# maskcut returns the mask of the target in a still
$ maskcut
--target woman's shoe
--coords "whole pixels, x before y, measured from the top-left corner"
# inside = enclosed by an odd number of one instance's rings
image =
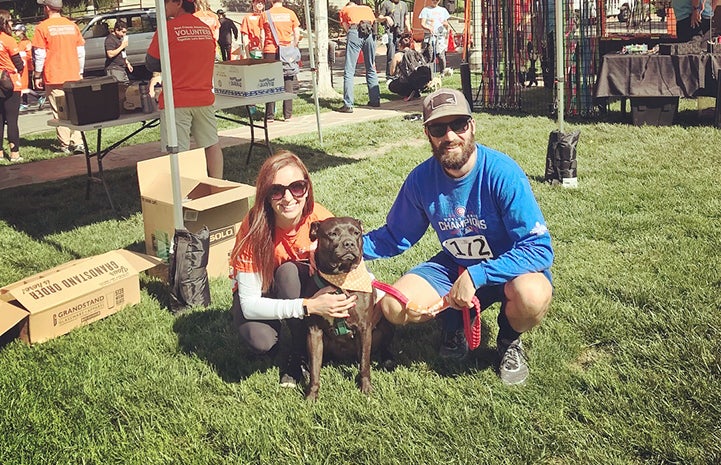
[[[10,158],[10,162],[15,163],[13,162],[18,162],[23,161],[23,159],[20,155],[19,152],[11,152]]]

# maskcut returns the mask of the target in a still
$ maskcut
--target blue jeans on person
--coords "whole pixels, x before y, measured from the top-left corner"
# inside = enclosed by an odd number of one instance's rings
[[[391,77],[390,66],[392,59],[396,52],[397,48],[395,33],[391,31],[386,33],[388,41],[387,43],[386,64],[386,78],[388,79]]]
[[[354,104],[354,78],[356,66],[360,52],[363,51],[366,80],[370,104],[380,104],[380,94],[378,78],[375,66],[375,53],[376,49],[374,36],[371,34],[364,39],[359,37],[357,28],[355,26],[348,30],[344,74],[344,93],[343,100],[346,107],[353,108]]]

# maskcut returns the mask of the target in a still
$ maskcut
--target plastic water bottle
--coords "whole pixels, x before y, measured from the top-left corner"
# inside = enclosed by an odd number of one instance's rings
[[[140,94],[142,113],[152,113],[154,110],[154,106],[151,98],[149,94],[149,86],[147,82],[141,82],[139,85],[139,90]]]

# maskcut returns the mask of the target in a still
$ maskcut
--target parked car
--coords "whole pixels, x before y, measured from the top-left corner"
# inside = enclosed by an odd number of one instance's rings
[[[129,9],[114,11],[77,19],[76,21],[85,40],[85,75],[104,75],[105,57],[104,41],[106,37],[113,29],[117,20],[123,19],[129,27],[127,33],[129,44],[127,49],[127,57],[129,61],[138,70],[132,74],[145,78],[147,73],[144,67],[146,53],[157,26],[155,9]]]

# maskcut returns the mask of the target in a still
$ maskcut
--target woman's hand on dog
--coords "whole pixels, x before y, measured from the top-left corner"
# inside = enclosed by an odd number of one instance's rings
[[[348,311],[356,305],[357,295],[346,296],[345,294],[335,294],[336,288],[328,286],[320,290],[311,298],[306,300],[306,305],[309,314],[312,314],[330,318],[345,318],[349,317]]]

